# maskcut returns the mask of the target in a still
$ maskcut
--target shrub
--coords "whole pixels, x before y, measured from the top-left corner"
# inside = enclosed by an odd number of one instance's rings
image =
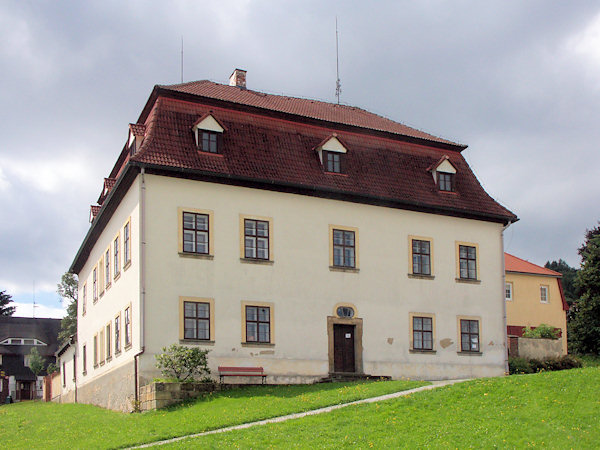
[[[546,324],[541,324],[534,329],[527,327],[523,329],[523,337],[527,338],[542,339],[558,339],[559,335],[557,330],[553,327]]]
[[[180,345],[174,344],[169,347],[163,347],[163,353],[156,355],[157,365],[165,378],[173,378],[179,382],[192,382],[204,375],[211,374],[207,364],[207,355],[210,350],[204,350],[194,347],[187,347]]]
[[[543,360],[535,359],[529,360],[525,358],[515,357],[509,357],[509,374],[524,374],[535,373],[545,371],[552,371],[563,370],[582,367],[583,365],[580,360],[569,355],[565,355],[557,358],[548,358]]]
[[[527,359],[518,357],[509,357],[509,374],[524,374],[533,373],[529,362]]]

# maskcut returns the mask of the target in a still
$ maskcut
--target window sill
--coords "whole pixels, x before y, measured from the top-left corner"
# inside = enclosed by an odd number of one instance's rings
[[[178,252],[178,253],[180,257],[196,259],[200,259],[213,260],[215,255],[197,253],[185,252]]]
[[[105,363],[105,361],[101,361],[99,364],[99,366],[103,366]]]
[[[481,284],[481,280],[477,279],[471,279],[455,278],[455,281],[459,283],[474,284]]]
[[[99,367],[98,364],[96,364],[92,366],[94,367],[92,368],[97,369]]]
[[[104,295],[105,292],[103,290],[99,295],[99,299],[101,299]]]
[[[345,173],[332,172],[324,170],[324,174],[333,175],[339,176],[348,177],[349,175]]]
[[[438,189],[438,192],[444,194],[454,195],[458,195],[458,192],[454,191],[450,191]]]
[[[97,298],[93,300],[93,304],[96,304],[98,302],[98,298]]]
[[[240,258],[240,262],[244,263],[253,264],[272,265],[274,264],[274,261],[272,260],[255,259],[249,258]]]
[[[275,347],[275,344],[273,343],[252,342],[251,342],[242,342],[241,345],[243,347]]]
[[[431,275],[415,274],[409,273],[407,274],[408,278],[417,279],[434,280],[435,278],[436,277]]]
[[[329,266],[329,270],[331,271],[338,272],[342,272],[359,273],[360,269],[354,267],[334,266]]]
[[[106,358],[106,363],[110,362],[112,360],[112,356]]]
[[[463,351],[458,351],[457,353],[458,355],[467,356],[482,356],[483,353],[478,351],[479,352]]]
[[[111,283],[110,283],[106,285],[105,288],[105,292],[109,290],[111,286]]]
[[[214,346],[215,342],[214,340],[191,339],[190,339],[181,339],[179,340],[180,344],[184,344],[203,345],[201,344],[207,345]]]
[[[417,349],[409,349],[409,353],[420,354],[435,354],[438,352],[435,350]]]
[[[84,376],[86,376],[87,375],[87,371],[83,371],[82,374]]]
[[[122,351],[121,353],[121,350],[117,351],[115,353],[115,358],[121,355]]]
[[[113,281],[115,282],[120,278],[121,274],[121,272],[119,272],[114,276],[114,280]]]
[[[124,350],[127,351],[131,349],[132,348],[132,344],[127,344],[126,346],[125,344]]]
[[[131,259],[130,260],[126,262],[123,268],[123,271],[126,271],[131,265],[132,264]]]

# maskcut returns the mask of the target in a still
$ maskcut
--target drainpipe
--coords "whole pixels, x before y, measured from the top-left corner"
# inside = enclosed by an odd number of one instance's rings
[[[140,201],[140,245],[139,249],[140,259],[140,296],[139,319],[139,329],[140,351],[134,357],[134,371],[135,393],[135,404],[139,406],[139,356],[144,353],[145,345],[145,326],[144,322],[145,310],[145,301],[146,285],[145,281],[146,243],[146,196],[145,173],[145,169],[142,165],[140,179],[140,191],[139,195]]]
[[[504,352],[505,360],[505,374],[509,374],[508,351],[508,344],[509,346],[507,331],[507,314],[505,293],[506,287],[506,273],[505,268],[504,245],[504,231],[513,223],[509,220],[507,224],[503,228],[501,234],[501,261],[503,288],[502,287],[503,323],[503,328],[505,348]]]

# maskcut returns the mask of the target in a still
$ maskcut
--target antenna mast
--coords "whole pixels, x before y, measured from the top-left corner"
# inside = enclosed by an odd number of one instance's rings
[[[337,104],[340,104],[341,84],[341,82],[339,76],[339,60],[338,39],[338,32],[337,15],[336,17],[336,77],[337,75],[336,84],[336,92]]]
[[[183,83],[183,75],[184,57],[184,50],[183,39],[183,35],[181,38],[181,83]]]

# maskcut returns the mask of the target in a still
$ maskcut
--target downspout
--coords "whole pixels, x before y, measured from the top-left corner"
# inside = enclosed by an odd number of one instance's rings
[[[509,220],[502,230],[501,235],[501,257],[502,279],[502,290],[503,320],[503,330],[505,347],[504,351],[505,361],[505,375],[509,375],[508,351],[509,341],[508,343],[507,326],[507,320],[506,297],[506,272],[505,267],[504,244],[504,231],[513,223]]]
[[[142,165],[141,169],[140,188],[140,246],[139,250],[140,258],[140,296],[139,319],[139,331],[140,351],[135,355],[134,360],[135,401],[135,409],[139,408],[139,356],[144,353],[145,345],[145,325],[144,321],[145,311],[145,300],[146,286],[145,282],[146,242],[146,196],[145,173],[145,169]]]

